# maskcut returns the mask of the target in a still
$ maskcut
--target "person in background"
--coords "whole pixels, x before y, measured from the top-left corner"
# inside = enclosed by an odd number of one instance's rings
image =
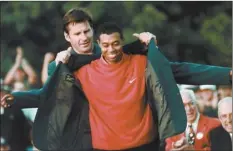
[[[11,85],[12,87],[12,92],[23,91],[29,90],[31,86],[33,86],[37,81],[37,77],[36,73],[33,68],[29,63],[23,56],[23,50],[19,45],[16,49],[17,54],[16,57],[14,65],[11,68],[6,75],[4,81],[4,85]],[[26,78],[27,75],[27,80]]]
[[[210,143],[208,137],[208,132],[212,129],[220,125],[220,123],[217,118],[211,118],[203,115],[198,111],[196,99],[194,92],[192,90],[182,89],[184,90],[180,90],[180,92],[183,102],[184,105],[187,118],[187,126],[185,132],[183,133],[166,139],[166,151],[183,150],[209,150],[210,148]]]
[[[212,130],[211,130],[209,135],[210,137],[211,147],[211,151],[232,151],[232,97],[226,97],[219,101],[218,106],[218,117],[221,123],[221,125]]]
[[[25,151],[27,147],[31,145],[29,132],[30,134],[31,127],[23,113],[19,108],[12,107],[10,108],[5,108],[0,105],[0,113],[1,123],[0,121],[1,131],[0,135],[1,143],[0,147],[2,150],[0,151],[5,151],[9,150],[14,151]],[[0,93],[1,99],[5,94],[10,92],[10,88],[5,85],[4,85],[2,81]]]
[[[200,112],[207,116],[212,117],[218,118],[217,117],[217,109],[218,97],[217,92],[216,85],[200,85],[201,95],[201,101],[199,101],[200,108]]]
[[[227,86],[229,85],[219,85],[217,89],[218,95],[218,99],[220,100],[226,97],[231,97],[232,95],[232,86],[231,85]]]

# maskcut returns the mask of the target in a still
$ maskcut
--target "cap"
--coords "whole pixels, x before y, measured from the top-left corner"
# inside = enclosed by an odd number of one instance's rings
[[[214,85],[201,85],[200,88],[202,90],[206,90],[206,89],[214,91],[216,90],[216,86]]]

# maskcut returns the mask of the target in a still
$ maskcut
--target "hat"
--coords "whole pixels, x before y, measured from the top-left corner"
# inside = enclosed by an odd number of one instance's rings
[[[180,85],[180,89],[184,89],[197,90],[199,87],[196,85],[188,85],[182,84],[184,85]]]
[[[214,91],[216,90],[216,86],[214,85],[201,85],[200,88],[202,90],[206,90],[206,89]]]

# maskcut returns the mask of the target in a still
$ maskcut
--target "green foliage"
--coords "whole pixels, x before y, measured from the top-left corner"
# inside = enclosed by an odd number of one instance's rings
[[[136,38],[132,36],[133,33],[146,31],[154,33],[157,37],[162,52],[170,59],[177,60],[195,61],[210,63],[216,65],[227,65],[231,64],[232,30],[232,17],[231,19],[232,6],[232,2],[194,2],[195,6],[191,5],[190,2],[164,2],[160,1],[156,2],[128,1],[113,1],[109,2],[103,1],[52,1],[35,2],[25,1],[10,1],[1,3],[1,72],[6,73],[14,62],[15,56],[15,49],[17,45],[21,45],[24,49],[25,56],[36,70],[40,73],[44,54],[49,51],[56,53],[67,48],[67,43],[64,38],[62,28],[62,19],[65,12],[72,8],[77,7],[86,8],[92,15],[96,25],[106,21],[114,21],[124,28],[125,43],[127,43],[135,40]],[[213,57],[202,57],[200,61],[200,56],[212,56]],[[200,54],[192,55],[198,51]],[[179,46],[185,44],[185,48]]]
[[[201,29],[201,33],[205,39],[213,45],[217,49],[223,53],[227,55],[231,55],[232,43],[232,34],[231,36],[232,30],[232,19],[224,13],[222,12],[213,17],[209,17],[205,20],[204,21]]]

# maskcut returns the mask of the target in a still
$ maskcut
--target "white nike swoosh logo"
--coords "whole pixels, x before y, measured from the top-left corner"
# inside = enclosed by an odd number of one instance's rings
[[[133,79],[129,81],[130,84],[134,82],[136,79],[136,78]]]

